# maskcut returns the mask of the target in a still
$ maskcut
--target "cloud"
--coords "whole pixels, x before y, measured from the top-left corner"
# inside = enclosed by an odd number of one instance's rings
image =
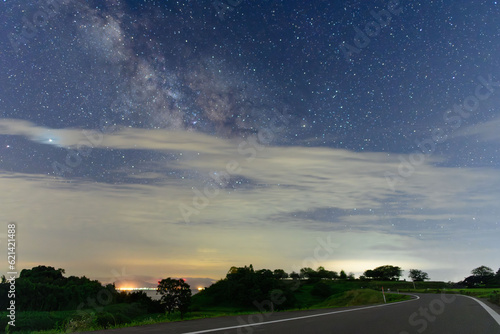
[[[467,127],[461,130],[456,132],[454,137],[474,137],[478,139],[483,142],[496,142],[500,140],[500,117],[495,119],[487,122],[478,123]]]

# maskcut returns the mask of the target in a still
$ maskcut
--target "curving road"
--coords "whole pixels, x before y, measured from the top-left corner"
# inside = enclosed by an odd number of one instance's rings
[[[500,319],[499,308],[492,306],[495,310],[474,298],[459,295],[433,294],[414,294],[416,299],[404,302],[382,305],[316,310],[286,312],[237,316],[205,319],[102,331],[90,332],[96,334],[107,334],[116,333],[120,334],[137,333],[199,334],[204,333],[223,334],[249,334],[266,333],[281,334],[326,333],[358,334],[362,333],[399,334],[427,333],[452,334],[500,334]]]

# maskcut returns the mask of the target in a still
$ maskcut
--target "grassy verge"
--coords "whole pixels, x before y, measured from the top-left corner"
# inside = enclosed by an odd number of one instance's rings
[[[222,307],[215,307],[208,310],[191,312],[181,320],[179,313],[168,315],[159,315],[147,317],[143,319],[107,327],[108,329],[129,327],[177,321],[186,320],[191,320],[203,318],[210,318],[226,316],[244,315],[256,313],[256,310],[234,311],[234,309]],[[381,292],[368,289],[359,289],[340,293],[333,296],[324,301],[306,308],[309,309],[316,309],[342,307],[348,306],[367,305],[380,304],[384,303]],[[399,294],[386,294],[387,303],[411,299],[410,296]],[[39,331],[38,334],[52,334],[65,333],[61,328],[57,330]],[[103,329],[103,326],[92,326],[84,329],[87,330],[94,330]],[[309,302],[315,300],[308,297]]]
[[[114,304],[103,307],[98,310],[91,310],[53,311],[49,312],[37,311],[20,311],[16,313],[16,327],[7,327],[7,322],[9,319],[6,312],[0,312],[0,331],[16,333],[30,333],[43,330],[47,333],[62,333],[96,329],[104,329],[134,321],[139,321],[160,315],[148,315],[141,304]]]
[[[473,288],[467,289],[468,288],[464,289],[410,289],[400,290],[402,291],[422,293],[447,293],[460,294],[480,298],[487,298],[491,302],[495,304],[500,306],[500,288]]]
[[[380,304],[384,303],[383,294],[379,291],[367,289],[360,289],[358,290],[347,291],[330,297],[326,300],[316,305],[317,308],[346,307],[349,306],[356,306],[367,305]],[[387,303],[408,300],[412,297],[407,295],[402,294],[398,294],[388,293],[390,294],[385,294]]]
[[[449,291],[453,293],[457,293],[461,294],[475,297],[480,298],[486,298],[491,302],[495,304],[500,306],[500,289],[498,288],[474,288],[470,289],[453,289],[447,290],[447,292]]]

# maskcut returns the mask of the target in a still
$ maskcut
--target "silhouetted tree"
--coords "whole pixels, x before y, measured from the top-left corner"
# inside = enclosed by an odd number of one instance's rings
[[[203,294],[214,303],[220,303],[224,305],[232,305],[233,307],[250,308],[255,308],[255,303],[267,300],[272,300],[276,309],[285,309],[293,306],[296,301],[292,291],[290,282],[285,281],[281,279],[282,269],[273,271],[266,269],[262,269],[255,271],[252,266],[246,267],[234,267],[227,273],[226,278],[219,281],[203,291]],[[289,275],[296,280],[300,276],[293,272]]]
[[[347,279],[347,275],[344,270],[341,270],[340,275],[340,279]]]
[[[395,280],[399,279],[400,276],[402,276],[402,270],[400,267],[396,266],[389,265],[385,265],[376,268],[372,270],[367,270],[364,272],[364,276],[370,278],[380,280]]]
[[[308,267],[305,267],[300,269],[300,277],[303,278],[309,279],[313,277],[314,277],[316,272],[312,268]]]
[[[339,274],[335,271],[328,271],[328,278],[331,279],[337,279],[339,278]]]
[[[175,310],[179,310],[182,318],[187,311],[190,305],[192,292],[191,291],[190,285],[186,283],[183,279],[177,279],[167,278],[157,282],[158,284],[157,293],[162,295],[161,299],[161,303],[165,305],[165,308],[168,313],[169,314]]]
[[[282,269],[275,269],[273,272],[273,274],[274,278],[279,279],[283,279],[288,278],[288,274]]]
[[[494,274],[494,270],[489,267],[483,265],[481,266],[476,268],[471,271],[471,274],[474,276],[493,276]]]
[[[428,274],[427,273],[417,269],[411,269],[410,268],[408,277],[412,279],[414,281],[420,281],[429,280]]]

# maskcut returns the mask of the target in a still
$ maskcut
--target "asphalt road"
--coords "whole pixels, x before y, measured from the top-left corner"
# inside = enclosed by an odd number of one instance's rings
[[[349,334],[376,333],[391,334],[435,333],[444,334],[464,334],[468,333],[481,334],[500,334],[500,314],[490,309],[491,314],[474,299],[465,296],[432,294],[415,294],[419,299],[398,303],[388,304],[381,306],[357,307],[316,310],[270,313],[195,320],[93,332],[88,333],[101,334],[157,333],[180,334],[210,333],[215,334],[251,334],[255,333],[292,334],[336,333]]]

